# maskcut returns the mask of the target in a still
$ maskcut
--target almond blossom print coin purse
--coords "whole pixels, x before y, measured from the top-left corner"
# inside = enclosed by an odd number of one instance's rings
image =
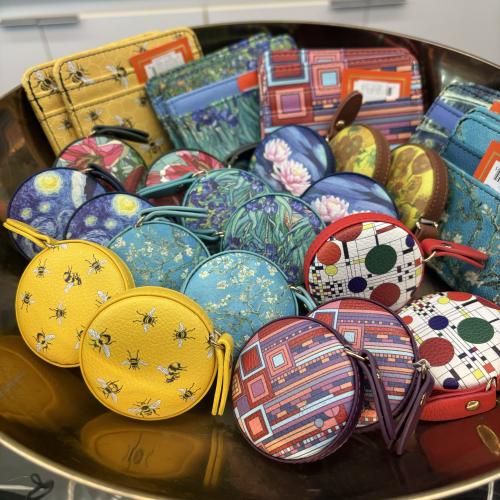
[[[78,240],[56,240],[19,221],[7,219],[3,226],[8,230],[23,236],[41,248],[40,252],[29,262],[19,281],[15,303],[16,317],[19,330],[28,347],[37,355],[48,362],[61,367],[74,367],[79,365],[79,350],[83,333],[88,323],[97,310],[112,297],[134,287],[134,280],[126,265],[114,252],[93,242]],[[105,334],[95,342],[102,349],[106,349],[110,341]]]
[[[147,172],[147,166],[139,153],[127,141],[142,143],[148,143],[148,135],[139,130],[116,126],[96,126],[91,135],[77,139],[63,149],[52,166],[58,168],[63,167],[81,170],[85,169],[92,163],[97,165],[120,181],[128,191],[134,192],[143,185],[145,176]]]
[[[216,381],[212,415],[222,415],[230,385],[233,338],[226,333],[217,332],[204,310],[188,297],[176,291],[150,286],[135,288],[115,297],[91,317],[81,339],[80,364],[84,380],[92,394],[108,409],[127,417],[142,420],[161,420],[171,418],[186,412],[201,401]]]
[[[434,257],[450,257],[460,260],[478,268],[483,268],[489,256],[482,252],[460,244],[434,239],[427,239],[419,242],[414,234],[398,220],[382,214],[372,213],[361,213],[347,216],[332,223],[318,235],[310,246],[304,260],[304,280],[308,291],[318,304],[344,296],[368,298],[386,305],[393,311],[397,311],[411,300],[422,281],[425,262]]]
[[[17,189],[10,200],[6,217],[22,221],[32,226],[41,232],[56,239],[62,239],[65,234],[66,225],[73,214],[83,203],[99,195],[106,193],[110,187],[119,191],[124,188],[113,178],[97,167],[91,164],[84,172],[77,171],[68,168],[50,169],[39,172],[26,179]],[[32,258],[40,251],[40,247],[17,233],[10,233],[17,248],[25,257]],[[100,181],[104,181],[105,185],[101,185]]]
[[[143,211],[137,223],[126,228],[109,242],[107,246],[123,259],[131,271],[137,286],[154,285],[172,289],[179,290],[190,272],[210,255],[206,246],[197,236],[187,229],[171,220],[176,214],[173,206],[168,209],[160,207]],[[187,213],[179,210],[179,214],[183,216]]]
[[[194,268],[184,282],[181,291],[190,297],[203,307],[212,320],[217,330],[232,332],[235,345],[235,352],[238,353],[251,336],[265,323],[282,316],[299,314],[297,299],[304,303],[309,310],[316,306],[304,290],[288,284],[283,271],[272,262],[264,257],[250,252],[238,250],[222,252],[212,256]]]
[[[379,370],[374,356],[365,350],[357,351],[345,345],[340,334],[325,323],[309,317],[290,316],[272,321],[257,331],[247,343],[239,356],[235,367],[232,385],[233,408],[237,423],[243,435],[252,447],[268,458],[285,463],[299,463],[316,461],[331,455],[343,445],[353,433],[360,417],[364,398],[364,386],[368,385],[372,390],[380,421],[380,430],[387,446],[400,454],[416,423],[416,418],[410,418],[398,431],[390,410],[388,397],[378,376]]]
[[[422,419],[436,421],[463,418],[487,411],[496,406],[496,392],[499,388],[500,376],[500,311],[497,305],[479,296],[466,292],[450,291],[430,294],[412,302],[400,311],[399,315],[414,337],[418,348],[420,358],[426,361],[435,380],[435,389],[424,408]]]

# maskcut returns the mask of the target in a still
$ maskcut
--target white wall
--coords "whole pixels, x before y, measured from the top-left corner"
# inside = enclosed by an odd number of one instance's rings
[[[0,21],[10,23],[13,19],[26,18],[31,19],[42,18],[41,24],[48,25],[10,28],[0,25],[0,95],[17,84],[24,70],[34,64],[144,31],[180,26],[255,20],[270,20],[311,21],[358,25],[399,32],[442,43],[480,56],[500,64],[500,0],[407,0],[403,5],[379,7],[333,9],[328,0],[210,0],[50,0],[42,2],[35,0],[0,0]],[[50,24],[59,16],[76,14],[78,20],[76,24],[58,25]],[[369,5],[377,0],[363,0]],[[53,20],[42,19],[53,15]]]

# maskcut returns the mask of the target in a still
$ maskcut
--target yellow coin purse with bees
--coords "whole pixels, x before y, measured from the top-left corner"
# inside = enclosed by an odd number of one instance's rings
[[[97,310],[112,297],[134,286],[133,277],[125,264],[114,252],[96,243],[80,240],[55,240],[30,226],[14,219],[7,219],[4,224],[5,228],[28,239],[43,249],[29,262],[20,279],[15,300],[15,309],[18,328],[24,340],[33,352],[46,361],[60,367],[76,367],[79,363],[79,352],[82,333]]]
[[[155,286],[148,286],[132,289],[109,301],[95,313],[81,339],[80,354],[80,366],[86,384],[95,397],[105,406],[115,412],[128,417],[143,420],[160,420],[174,417],[187,411],[204,398],[216,378],[216,388],[212,411],[214,415],[223,413],[230,384],[231,360],[233,341],[230,335],[217,332],[205,311],[192,300],[180,292]]]

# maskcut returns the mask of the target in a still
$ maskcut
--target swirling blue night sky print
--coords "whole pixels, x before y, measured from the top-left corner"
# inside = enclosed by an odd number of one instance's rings
[[[250,164],[250,170],[266,181],[276,192],[288,192],[299,197],[311,184],[335,171],[335,161],[331,149],[325,139],[310,128],[301,126],[289,125],[281,128],[266,136],[256,149]]]
[[[301,197],[315,209],[325,223],[329,223],[351,214],[361,212],[373,212],[385,214],[395,218],[399,218],[397,209],[392,199],[383,186],[367,176],[359,174],[347,173],[337,173],[320,180],[309,188]]]
[[[105,245],[115,236],[128,227],[136,223],[140,216],[141,211],[153,206],[138,196],[128,194],[118,193],[107,193],[92,199],[80,207],[69,221],[66,231],[66,239],[80,239],[94,242]]]
[[[8,210],[8,217],[21,221],[34,227],[42,233],[56,239],[63,239],[68,221],[76,210],[89,199],[106,192],[104,188],[92,177],[74,169],[61,168],[42,171],[30,177],[20,185],[11,200]],[[31,258],[42,249],[25,238],[15,234],[11,234],[17,246],[26,257]]]

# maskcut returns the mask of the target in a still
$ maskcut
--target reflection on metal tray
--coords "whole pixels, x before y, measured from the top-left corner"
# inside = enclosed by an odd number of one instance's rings
[[[9,244],[6,231],[0,230],[0,418],[0,442],[39,465],[93,487],[129,497],[152,498],[197,498],[201,497],[234,498],[383,498],[407,495],[425,498],[439,498],[471,489],[500,477],[500,406],[488,413],[453,422],[420,425],[407,453],[398,458],[385,451],[376,432],[357,434],[338,452],[322,462],[292,466],[271,462],[249,448],[237,431],[229,406],[223,418],[211,418],[207,400],[191,412],[170,421],[143,423],[126,419],[104,410],[85,388],[77,370],[63,370],[44,363],[26,349],[16,331],[13,304],[17,280],[25,264]],[[500,68],[462,53],[414,39],[362,29],[318,24],[261,23],[257,24],[207,26],[196,29],[205,53],[262,30],[291,33],[301,47],[314,48],[352,46],[406,46],[419,58],[426,92],[425,99],[427,106],[445,85],[455,80],[469,81],[500,88]],[[53,154],[20,88],[16,88],[0,101],[0,218],[4,218],[8,200],[22,179],[52,163]],[[441,288],[440,284],[429,275],[422,293]]]

